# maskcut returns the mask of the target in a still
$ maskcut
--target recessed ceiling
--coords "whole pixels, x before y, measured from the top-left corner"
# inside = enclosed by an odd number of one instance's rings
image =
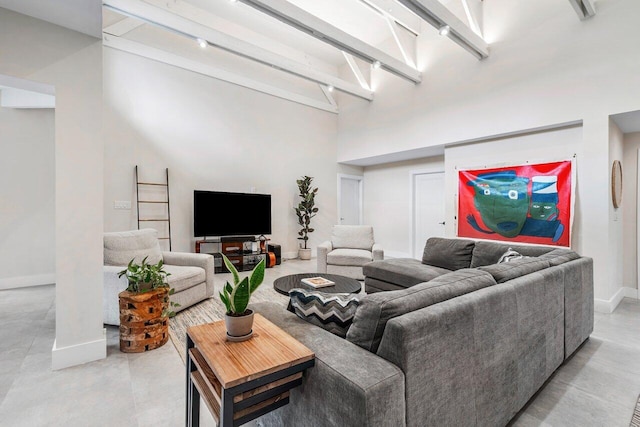
[[[640,111],[634,111],[630,112],[613,115],[611,117],[618,126],[623,133],[627,133],[640,132]]]

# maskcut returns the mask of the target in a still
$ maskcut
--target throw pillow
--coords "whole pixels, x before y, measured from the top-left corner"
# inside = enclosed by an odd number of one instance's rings
[[[509,248],[500,258],[497,263],[498,264],[513,261],[511,260],[522,259],[526,257],[511,248]]]
[[[300,318],[344,338],[352,322],[359,304],[359,298],[357,294],[341,293],[330,293],[296,288],[289,291],[290,299],[290,311],[293,311]]]

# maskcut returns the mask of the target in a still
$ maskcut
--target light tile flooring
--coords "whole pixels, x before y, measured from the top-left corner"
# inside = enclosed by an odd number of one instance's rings
[[[0,291],[0,426],[12,427],[65,426],[184,426],[184,366],[171,342],[159,349],[143,354],[125,354],[118,351],[118,328],[108,327],[108,357],[103,360],[59,371],[51,371],[51,353],[55,332],[55,291],[52,285],[30,288]],[[596,313],[594,333],[576,355],[563,365],[513,422],[512,426],[628,426],[640,388],[640,301],[625,299],[612,315]],[[269,286],[277,276],[313,270],[316,263],[292,260],[268,271],[264,286]],[[204,426],[213,424],[205,409],[202,415]],[[226,274],[215,277],[218,285],[226,279]]]

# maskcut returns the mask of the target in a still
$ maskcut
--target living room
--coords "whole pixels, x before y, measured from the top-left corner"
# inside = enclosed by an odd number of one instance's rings
[[[338,173],[363,177],[363,224],[371,225],[388,258],[414,257],[411,176],[413,171],[444,172],[444,236],[456,237],[458,170],[575,159],[576,186],[571,248],[594,262],[594,308],[602,316],[614,312],[621,302],[637,304],[637,151],[640,146],[640,63],[635,42],[640,34],[635,21],[640,5],[632,0],[598,0],[595,15],[582,21],[568,0],[518,4],[504,0],[466,2],[481,9],[483,37],[490,47],[490,57],[480,60],[427,25],[414,41],[416,68],[422,72],[422,83],[414,84],[383,69],[370,69],[370,85],[375,93],[372,102],[334,90],[338,113],[295,102],[103,44],[102,29],[123,19],[112,11],[102,11],[102,2],[87,2],[80,9],[70,1],[60,13],[70,19],[79,9],[93,17],[77,26],[44,13],[35,2],[0,1],[0,84],[3,88],[31,83],[30,90],[55,94],[55,109],[0,109],[2,135],[17,139],[29,128],[29,139],[42,142],[36,149],[4,143],[5,160],[16,158],[3,181],[12,183],[2,197],[21,204],[8,211],[1,225],[4,235],[1,289],[55,283],[55,348],[48,355],[57,369],[104,358],[106,343],[102,316],[103,232],[137,229],[134,166],[149,181],[161,180],[167,167],[171,175],[172,250],[194,252],[193,189],[268,194],[272,196],[272,242],[281,245],[284,259],[297,257],[296,180],[305,175],[314,177],[319,211],[308,244],[314,249],[329,237],[338,220]],[[189,59],[220,63],[239,73],[326,103],[317,85],[236,59],[210,45],[205,51],[192,41],[145,24],[132,30],[131,39],[154,46],[166,42]],[[611,204],[611,164],[615,159],[623,161],[623,203],[619,209]],[[324,44],[306,35],[291,44],[298,55],[307,44],[314,54],[324,55]],[[345,60],[329,69],[346,80],[354,78]],[[376,47],[399,54],[391,32]],[[251,8],[241,2],[223,2],[215,7],[230,11]],[[48,218],[32,219],[27,209],[43,209]],[[464,19],[463,1],[446,3]],[[32,206],[33,197],[15,196],[19,193],[35,194],[44,204]],[[132,209],[115,209],[115,201],[130,201]],[[37,262],[24,263],[28,253],[38,250]],[[638,323],[630,320],[620,323],[619,330]],[[284,24],[268,21],[267,30]],[[332,47],[331,59],[342,54]],[[305,269],[315,269],[315,259]]]

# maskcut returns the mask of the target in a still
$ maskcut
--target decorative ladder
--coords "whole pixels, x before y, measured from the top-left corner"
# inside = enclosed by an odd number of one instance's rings
[[[142,182],[140,181],[138,171],[138,165],[135,166],[136,188],[137,210],[138,230],[140,227],[141,223],[150,222],[158,222],[167,223],[168,237],[159,237],[158,240],[168,240],[169,246],[169,251],[171,251],[171,234],[170,209],[169,186],[169,175],[168,168],[166,168],[166,183]],[[154,186],[163,187],[166,191],[166,200],[154,201],[156,200],[140,200],[140,186]],[[141,206],[146,204],[166,204],[166,218],[155,219],[149,218],[141,218]]]

